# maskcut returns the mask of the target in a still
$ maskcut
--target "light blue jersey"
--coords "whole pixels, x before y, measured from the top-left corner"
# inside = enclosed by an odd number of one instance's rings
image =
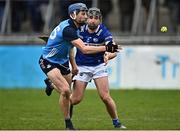
[[[68,20],[63,21],[57,26],[56,27],[51,33],[48,40],[47,44],[44,48],[43,46],[43,52],[42,54],[44,59],[46,59],[51,62],[53,63],[62,64],[67,63],[65,62],[69,61],[69,54],[70,50],[73,46],[70,41],[78,38],[77,33],[77,29],[72,21],[73,20],[68,19]],[[69,33],[67,37],[64,36],[68,34],[63,32],[66,29],[66,32],[70,32]],[[75,34],[72,34],[72,30],[73,30],[73,33]],[[71,37],[71,39],[67,39],[70,37]],[[72,39],[71,34],[73,37]],[[67,26],[69,28],[66,28]],[[70,29],[71,31],[69,31]]]

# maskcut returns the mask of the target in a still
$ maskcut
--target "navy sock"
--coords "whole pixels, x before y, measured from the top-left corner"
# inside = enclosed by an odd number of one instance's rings
[[[112,121],[114,126],[119,126],[121,124],[119,120],[120,119],[113,119]]]
[[[71,123],[71,119],[65,119],[65,122],[66,128],[72,128],[73,126],[72,121]]]

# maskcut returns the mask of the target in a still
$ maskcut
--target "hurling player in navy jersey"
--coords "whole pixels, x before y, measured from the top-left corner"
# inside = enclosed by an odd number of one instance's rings
[[[75,56],[76,63],[78,67],[78,74],[73,77],[74,82],[72,94],[70,98],[71,100],[71,108],[70,115],[72,115],[73,104],[74,105],[80,103],[83,98],[86,87],[88,83],[89,82],[93,79],[95,83],[98,93],[101,99],[104,103],[109,114],[112,120],[113,126],[116,128],[125,128],[127,127],[123,126],[119,120],[117,112],[116,105],[114,101],[110,95],[109,90],[108,74],[107,69],[107,61],[116,57],[116,53],[101,52],[93,54],[84,54],[81,50],[77,49],[76,58]],[[101,24],[102,19],[102,15],[101,14],[100,9],[93,7],[95,8],[90,8],[88,11],[88,15],[87,24],[83,26],[82,25],[79,35],[80,37],[86,45],[92,46],[94,45],[99,46],[111,42],[113,43],[113,39],[112,35],[108,30],[103,24]]]
[[[87,8],[85,4],[81,3],[76,3],[74,4],[73,4],[68,7],[68,11],[70,18],[59,23],[51,33],[47,41],[47,43],[44,48],[43,46],[42,54],[39,60],[39,64],[43,72],[47,75],[48,79],[52,82],[56,91],[60,94],[59,103],[64,115],[66,129],[74,130],[74,127],[70,118],[69,112],[70,100],[70,96],[71,92],[70,89],[71,79],[71,75],[69,67],[69,56],[70,52],[74,46],[81,50],[83,53],[87,54],[100,52],[107,51],[112,52],[116,52],[118,48],[117,45],[110,43],[108,45],[104,46],[86,46],[80,38],[79,39],[78,32],[78,28],[84,24],[86,22],[87,18]]]

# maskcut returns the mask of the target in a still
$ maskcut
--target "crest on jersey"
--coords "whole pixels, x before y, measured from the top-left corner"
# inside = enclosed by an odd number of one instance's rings
[[[98,38],[93,38],[93,42],[97,43],[98,42]]]
[[[92,37],[88,37],[86,41],[88,43],[90,43],[92,39]]]

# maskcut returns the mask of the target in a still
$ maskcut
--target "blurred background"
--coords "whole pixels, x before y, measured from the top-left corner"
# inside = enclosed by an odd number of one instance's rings
[[[0,0],[0,30],[1,35],[14,34],[33,34],[35,33],[48,34],[60,21],[68,18],[67,9],[70,4],[78,2],[83,2],[89,7],[95,6],[101,9],[103,16],[103,20],[104,24],[108,26],[110,30],[118,35],[126,34],[141,35],[147,34],[152,35],[159,34],[159,30],[162,25],[165,25],[169,27],[168,33],[174,35],[180,32],[180,7],[179,9],[180,4],[179,0]]]
[[[83,2],[89,7],[97,7],[101,9],[103,16],[103,22],[109,29],[112,33],[116,42],[121,44],[125,49],[119,55],[117,59],[112,61],[112,65],[110,64],[110,75],[113,87],[137,87],[141,86],[158,87],[164,87],[168,86],[179,87],[180,83],[180,45],[180,0],[0,0],[0,53],[1,57],[0,64],[0,87],[42,87],[44,86],[43,81],[44,76],[37,63],[39,57],[41,53],[41,48],[45,43],[37,38],[39,36],[44,35],[48,35],[57,24],[61,21],[68,18],[67,9],[70,4],[78,2]],[[161,32],[160,30],[162,26],[166,26],[168,30],[165,32]],[[153,77],[158,83],[154,83]],[[113,63],[117,63],[116,68],[115,65]]]

